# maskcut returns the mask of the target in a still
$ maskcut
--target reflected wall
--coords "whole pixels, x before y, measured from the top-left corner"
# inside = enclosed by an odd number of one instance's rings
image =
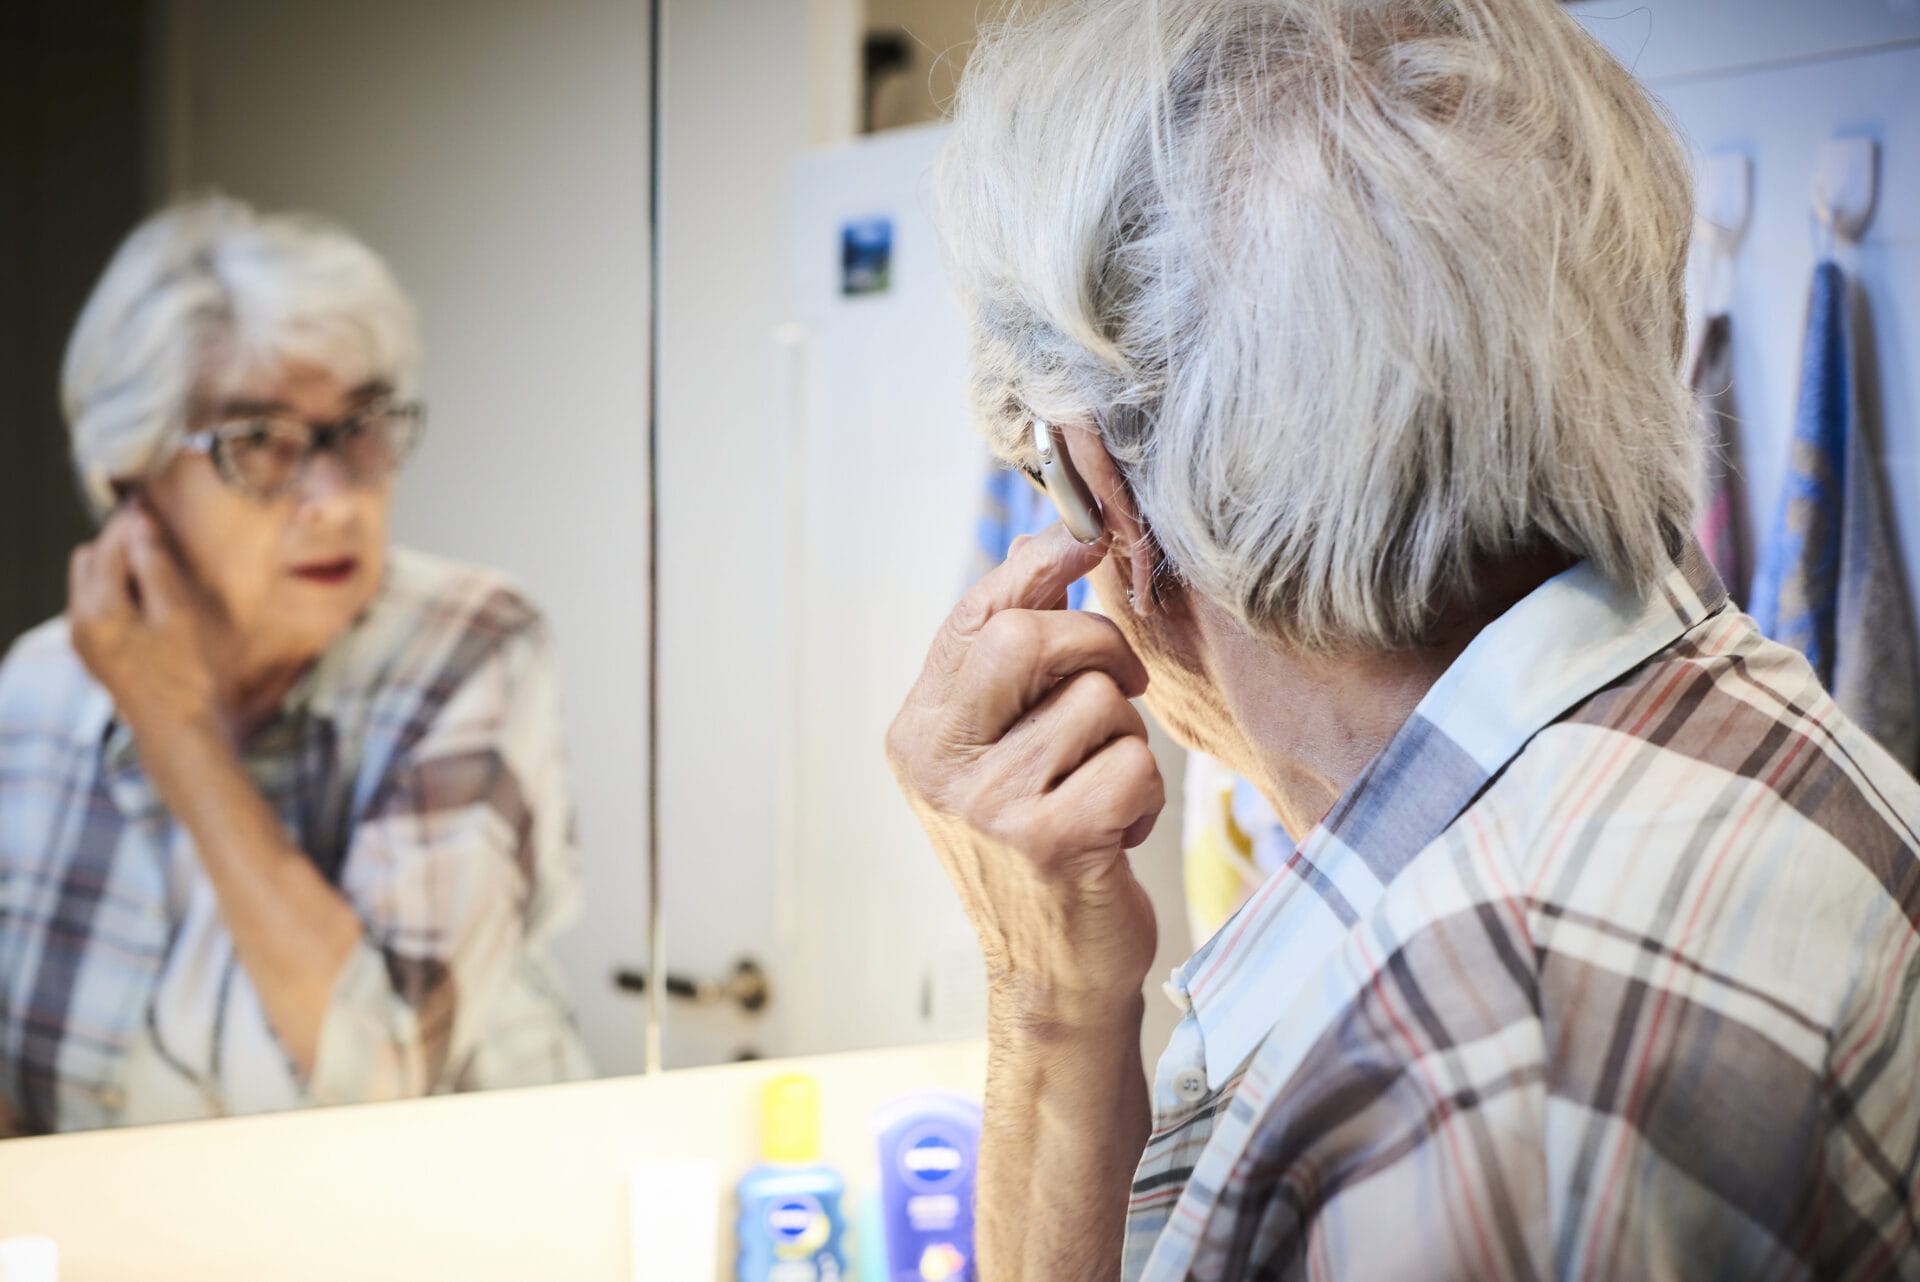
[[[644,1058],[644,1003],[612,987],[615,968],[644,965],[646,437],[649,261],[647,247],[649,26],[646,6],[622,0],[415,0],[401,5],[360,0],[174,0],[162,8],[163,166],[169,196],[216,187],[268,209],[314,209],[342,221],[384,257],[420,312],[429,431],[395,495],[395,542],[505,571],[523,585],[550,623],[584,863],[585,917],[556,943],[594,1065],[602,1073],[639,1072]]]

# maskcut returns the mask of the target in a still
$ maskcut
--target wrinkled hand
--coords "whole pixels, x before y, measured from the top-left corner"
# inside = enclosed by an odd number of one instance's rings
[[[138,734],[147,729],[188,725],[218,726],[221,713],[215,668],[209,657],[210,617],[196,588],[187,580],[156,521],[135,503],[114,513],[97,539],[76,549],[70,560],[67,615],[73,647],[89,671],[112,696],[118,713]]]
[[[1165,791],[1140,714],[1129,701],[1147,688],[1147,672],[1116,626],[1099,615],[1062,608],[1067,587],[1097,564],[1105,548],[1081,546],[1059,524],[1020,545],[958,603],[934,641],[922,672],[886,737],[890,764],[935,846],[981,940],[993,995],[1028,1014],[1067,1024],[1102,1021],[1136,1001],[1154,954],[1156,925],[1148,898],[1133,874],[1124,851],[1146,839],[1165,804]]]

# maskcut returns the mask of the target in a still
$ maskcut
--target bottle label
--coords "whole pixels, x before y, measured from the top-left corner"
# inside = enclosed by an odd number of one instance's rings
[[[827,1246],[831,1233],[831,1222],[817,1199],[807,1194],[797,1194],[777,1199],[770,1204],[766,1213],[766,1223],[775,1256],[782,1260],[805,1259]]]
[[[943,1242],[929,1245],[923,1252],[918,1263],[918,1282],[949,1282],[962,1276],[967,1266],[966,1256],[953,1244]]]
[[[909,1223],[916,1233],[951,1233],[960,1222],[962,1208],[958,1198],[949,1193],[911,1197],[906,1204]]]
[[[964,1150],[941,1126],[930,1124],[914,1132],[901,1147],[899,1160],[902,1173],[910,1189],[920,1192],[944,1191],[969,1174],[967,1156]]]

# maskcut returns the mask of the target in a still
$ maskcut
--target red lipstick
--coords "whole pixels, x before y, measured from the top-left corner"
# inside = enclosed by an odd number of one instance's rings
[[[347,556],[325,560],[309,562],[296,566],[292,572],[295,576],[312,583],[327,586],[344,584],[353,578],[359,567],[358,557]]]

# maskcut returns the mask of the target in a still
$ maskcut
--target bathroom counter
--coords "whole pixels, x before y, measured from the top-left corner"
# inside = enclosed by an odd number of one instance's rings
[[[867,1115],[880,1102],[911,1090],[944,1088],[979,1098],[986,1072],[984,1043],[955,1043],[749,1063],[511,1091],[0,1142],[0,1237],[45,1233],[60,1244],[62,1282],[338,1282],[342,1279],[615,1282],[659,1277],[628,1251],[628,1173],[638,1160],[711,1159],[721,1170],[719,1279],[731,1278],[732,1183],[757,1159],[760,1086],[780,1071],[809,1071],[821,1082],[823,1156],[848,1176],[852,1200],[873,1180],[874,1146]]]

